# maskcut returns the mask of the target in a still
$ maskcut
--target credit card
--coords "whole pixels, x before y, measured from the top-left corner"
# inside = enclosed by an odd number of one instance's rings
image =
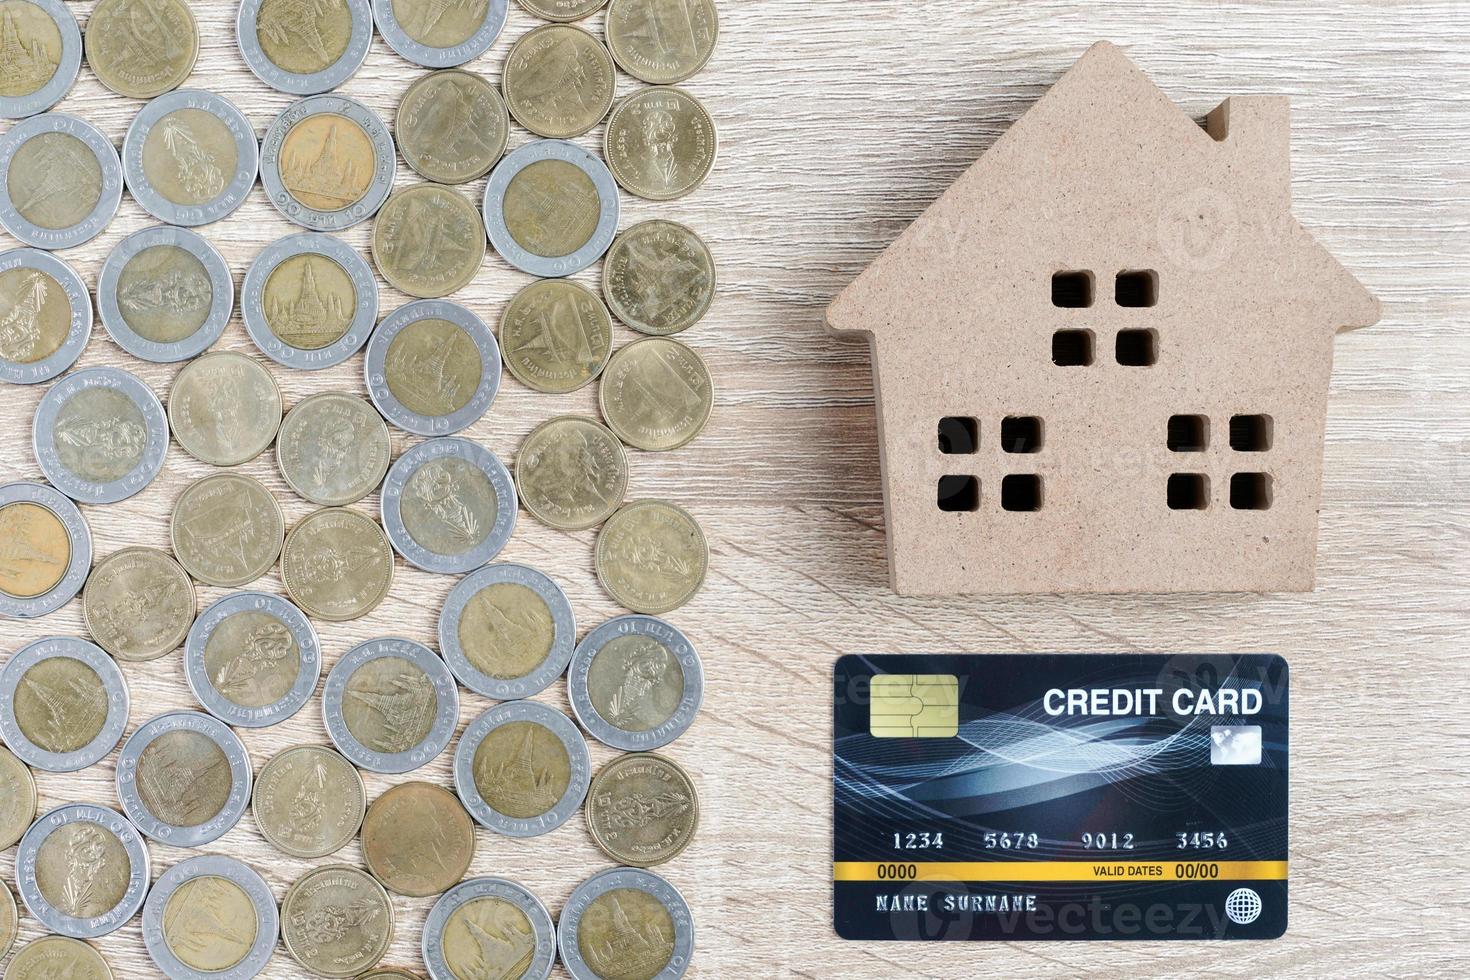
[[[834,925],[839,936],[852,940],[1272,939],[1287,927],[1288,764],[1288,665],[1275,655],[996,655],[846,655],[835,665],[834,794]]]

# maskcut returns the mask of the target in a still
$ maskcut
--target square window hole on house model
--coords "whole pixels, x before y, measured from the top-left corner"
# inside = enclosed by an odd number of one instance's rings
[[[1040,511],[1043,503],[1043,490],[1042,479],[1039,475],[1027,474],[1011,474],[1003,478],[1001,487],[1002,507],[1005,511],[1020,512]]]
[[[1043,441],[1043,423],[1040,418],[1031,416],[1011,416],[1002,419],[1001,434],[1002,450],[1007,453],[1023,454],[1041,451]]]
[[[1126,270],[1118,273],[1115,282],[1115,303],[1121,307],[1154,307],[1158,300],[1158,277],[1156,272],[1149,270]]]
[[[940,419],[937,429],[939,453],[947,455],[963,455],[977,452],[979,445],[979,422],[974,418],[959,416],[949,416]]]
[[[1271,449],[1274,431],[1273,419],[1267,415],[1233,415],[1230,421],[1230,445],[1232,450],[1239,452],[1264,452]]]
[[[1054,273],[1052,280],[1052,302],[1054,306],[1064,308],[1083,308],[1092,307],[1094,300],[1094,281],[1091,273],[1084,271],[1062,271]]]
[[[1167,486],[1167,502],[1170,510],[1203,510],[1208,507],[1210,492],[1208,475],[1195,473],[1176,473],[1169,476]]]
[[[1092,331],[1083,329],[1063,329],[1055,332],[1052,339],[1052,362],[1059,366],[1090,366],[1094,360],[1094,336]]]
[[[980,487],[979,480],[973,476],[945,475],[938,480],[937,497],[938,509],[944,512],[972,512],[978,510],[980,498]]]
[[[1265,473],[1236,473],[1231,477],[1230,496],[1230,506],[1236,510],[1267,510],[1272,506],[1274,494],[1272,477]]]
[[[1173,452],[1203,452],[1208,448],[1209,434],[1209,422],[1207,416],[1182,414],[1169,417],[1167,428],[1167,448]]]
[[[1154,365],[1158,359],[1158,333],[1151,329],[1126,329],[1119,331],[1116,340],[1116,359],[1118,364],[1126,366],[1146,367]]]

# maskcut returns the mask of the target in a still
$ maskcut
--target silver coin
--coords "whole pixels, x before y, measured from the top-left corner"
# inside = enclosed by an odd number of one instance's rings
[[[623,615],[607,621],[587,634],[575,651],[568,671],[568,693],[573,712],[586,731],[603,743],[625,751],[650,751],[673,741],[691,726],[702,702],[704,685],[702,663],[690,640],[680,630],[664,620],[648,615]],[[601,656],[619,658],[596,668],[605,679],[592,681],[590,675]],[[650,677],[672,678],[675,664],[681,684],[648,682]],[[606,705],[599,711],[598,699],[617,704],[626,717],[617,717]],[[593,696],[592,688],[612,694]]]
[[[590,757],[585,739],[568,716],[535,700],[509,701],[489,708],[469,724],[459,740],[454,757],[454,779],[458,795],[468,811],[482,825],[501,834],[519,838],[540,836],[552,831],[574,816],[584,801],[591,781]],[[529,733],[515,753],[479,760],[481,744],[498,728],[513,723],[530,723],[552,733],[566,752],[568,771],[567,785],[555,802],[537,815],[519,818],[499,810],[482,794],[480,777],[493,778],[503,785],[507,797],[528,801],[533,809],[551,801],[535,799],[541,788]],[[496,773],[476,773],[488,763],[496,768]]]
[[[144,723],[124,743],[116,768],[116,791],[124,812],[138,830],[156,841],[180,847],[197,847],[220,838],[239,822],[250,802],[252,771],[245,745],[226,723],[199,711],[174,711],[158,715]],[[145,756],[151,745],[177,735],[203,737],[217,750],[205,758],[180,758],[178,750],[166,760],[151,764]],[[219,808],[210,812],[211,802]]]
[[[31,914],[49,931],[76,939],[92,939],[114,932],[131,919],[144,904],[150,876],[149,852],[143,837],[125,817],[109,807],[85,803],[71,803],[50,810],[33,824],[19,843],[16,855],[17,890]],[[119,846],[127,863],[126,881],[114,903],[103,909],[107,895],[94,894],[104,863],[116,856]],[[58,832],[68,835],[56,844],[65,849],[58,869],[43,851],[49,838]],[[59,885],[67,908],[50,899],[38,876],[39,866],[45,863],[47,880]],[[62,871],[60,882],[55,882],[55,871]]]
[[[547,980],[556,958],[556,934],[551,916],[541,901],[524,886],[504,878],[480,877],[464,881],[444,893],[431,908],[423,929],[421,945],[423,960],[432,980],[457,980],[466,975],[462,966],[458,969],[447,961],[445,935],[456,913],[468,905],[486,899],[511,905],[524,916],[531,929],[530,936],[511,934],[519,943],[507,951],[516,954],[516,964],[525,963],[517,977],[521,980]],[[475,929],[484,927],[472,918],[473,912],[465,912],[465,926],[469,935],[478,939]],[[493,929],[485,929],[493,938],[497,938]]]
[[[276,442],[277,465],[285,482],[299,495],[312,502],[326,506],[342,506],[355,502],[380,487],[392,455],[391,437],[385,421],[368,402],[351,393],[327,391],[312,395],[293,406],[282,422]]]
[[[134,356],[150,362],[173,362],[187,360],[205,351],[219,338],[229,321],[234,307],[234,284],[229,268],[220,253],[200,234],[179,226],[157,225],[130,234],[115,246],[100,269],[97,291],[98,312],[108,335],[123,349]],[[190,256],[198,266],[179,268],[175,248]],[[145,336],[129,321],[130,315],[140,328],[146,322],[153,337]]]
[[[502,362],[498,344],[486,323],[463,306],[444,300],[416,300],[390,312],[373,333],[366,350],[365,372],[370,398],[386,419],[413,434],[439,436],[456,433],[480,419],[494,402],[501,381]],[[427,319],[457,326],[474,350],[469,352],[459,337],[427,347],[422,343],[404,343],[401,350],[395,350],[394,340],[407,328]],[[452,358],[478,354],[481,374],[468,398],[459,387],[461,380],[450,373]],[[443,414],[432,414],[414,409],[402,399],[408,398],[421,407],[436,404],[459,404]]]
[[[406,60],[427,68],[446,68],[460,65],[482,54],[491,47],[503,28],[508,15],[508,0],[483,0],[483,12],[479,26],[460,42],[446,46],[436,46],[420,39],[442,21],[447,12],[470,13],[480,4],[451,4],[431,0],[420,7],[409,5],[409,14],[415,14],[412,34],[398,18],[395,0],[373,0],[373,14],[379,32],[390,47]]]
[[[418,769],[439,755],[450,742],[457,723],[460,697],[452,674],[440,658],[420,643],[400,638],[384,638],[364,642],[346,653],[330,671],[323,692],[323,709],[327,733],[340,752],[355,765],[373,772],[396,774]]]
[[[0,737],[16,756],[33,768],[58,773],[79,771],[101,760],[116,746],[127,724],[130,699],[125,679],[116,662],[95,644],[75,637],[50,637],[31,642],[17,651],[0,671]]]
[[[655,980],[676,980],[686,974],[694,949],[694,926],[688,904],[676,888],[657,874],[642,869],[613,868],[594,875],[575,889],[562,909],[558,924],[558,944],[562,963],[575,980],[597,980],[613,974],[618,961],[611,958],[604,964],[594,952],[590,963],[580,941],[579,932],[584,917],[600,898],[625,889],[641,892],[658,902],[668,914],[667,931],[663,928],[626,933],[625,942],[640,946],[648,966],[639,974]],[[626,912],[613,894],[609,900],[613,906],[609,911],[616,917]],[[662,958],[663,966],[656,972],[650,972],[657,964],[652,957]]]
[[[178,89],[152,99],[140,109],[125,134],[121,157],[125,181],[130,193],[145,211],[174,226],[197,226],[220,220],[235,211],[252,190],[258,173],[259,149],[253,128],[247,117],[228,99],[203,89]],[[208,114],[223,128],[233,145],[233,160],[222,160],[200,138],[188,118],[197,113]],[[146,162],[155,151],[161,153],[176,183],[202,202],[197,204],[177,203],[150,179]]]
[[[395,147],[389,130],[377,114],[358,101],[334,95],[317,95],[299,100],[280,113],[267,130],[261,144],[260,180],[271,202],[288,219],[313,231],[339,231],[355,225],[375,214],[390,194],[396,168]],[[361,165],[343,155],[337,126],[352,125],[370,145],[373,158],[370,174],[363,174]],[[322,134],[305,133],[300,149],[285,146],[298,126],[309,125],[315,116],[329,116]],[[343,180],[359,180],[364,188],[354,200],[340,197]],[[299,194],[310,194],[310,201],[303,201]]]
[[[486,187],[482,208],[487,234],[496,251],[515,267],[536,276],[551,278],[568,276],[592,265],[609,249],[616,235],[620,207],[616,182],[611,172],[603,161],[577,144],[564,140],[544,139],[525,144],[506,155],[492,172]],[[507,224],[504,209],[504,199],[514,177],[530,165],[549,160],[562,161],[578,168],[589,178],[599,198],[599,218],[594,230],[584,245],[569,254],[558,256],[543,256],[531,251],[516,241]]]
[[[78,502],[93,504],[113,503],[131,497],[153,482],[164,462],[170,435],[162,404],[145,382],[128,372],[114,367],[94,367],[70,373],[50,388],[40,402],[33,419],[32,445],[39,465],[50,483]]]
[[[311,699],[321,672],[321,648],[318,636],[308,617],[293,603],[277,595],[253,590],[229,594],[211,603],[194,622],[184,643],[184,668],[186,680],[196,699],[210,714],[234,727],[261,728],[275,725],[295,715]]]
[[[459,574],[476,569],[493,559],[510,539],[516,520],[516,496],[510,473],[491,451],[462,437],[427,440],[404,453],[390,469],[384,481],[380,502],[383,526],[395,550],[410,563],[423,570],[446,574]]]
[[[47,252],[30,248],[16,248],[0,253],[0,381],[27,385],[50,380],[73,366],[91,335],[93,312],[88,288],[69,264]]]
[[[59,0],[26,0],[26,4],[7,4],[0,27],[6,63],[2,73],[6,89],[16,93],[11,95],[0,95],[0,118],[17,119],[43,112],[61,100],[74,84],[82,59],[82,37],[74,14]],[[48,17],[54,27],[55,36],[49,36],[45,23]]]
[[[79,117],[63,113],[50,112],[24,119],[0,137],[0,172],[8,176],[0,185],[0,225],[25,244],[50,250],[74,247],[90,241],[105,229],[118,210],[123,184],[122,167],[116,150],[110,140],[94,126]],[[57,195],[76,193],[65,184],[91,163],[96,167],[96,199],[85,212],[63,227],[44,227],[26,218],[23,213]],[[27,170],[39,170],[38,177],[17,188],[15,159],[32,139],[50,134],[61,134],[72,139],[38,144],[37,159],[29,160]]]
[[[574,611],[564,591],[547,575],[524,564],[498,563],[483,567],[458,582],[448,595],[438,621],[439,650],[459,681],[469,690],[499,701],[526,698],[544,689],[564,673],[575,649],[576,635]],[[545,618],[552,630],[551,644],[541,660],[529,671],[514,677],[490,674],[473,663],[463,641],[467,612],[472,624],[477,624],[476,638],[502,649],[524,641],[532,630],[519,616],[496,607],[487,591],[496,586],[508,586],[530,591],[545,607]]]
[[[236,19],[237,43],[245,63],[256,76],[273,88],[294,95],[313,95],[334,90],[355,74],[367,56],[373,36],[373,19],[369,0],[340,0],[350,20],[347,38],[335,58],[316,71],[293,71],[273,61],[261,43],[262,36],[280,43],[301,43],[320,56],[321,63],[332,57],[326,46],[327,40],[322,32],[323,22],[329,16],[340,17],[340,13],[329,9],[338,5],[256,0],[242,0]]]
[[[0,617],[25,619],[43,616],[61,607],[81,590],[91,567],[92,543],[89,528],[76,504],[56,489],[43,484],[23,481],[0,485],[0,540],[5,541],[10,558],[0,569]]]
[[[270,887],[256,871],[230,856],[208,854],[192,857],[176,864],[158,878],[149,893],[143,909],[142,934],[151,959],[169,980],[247,980],[260,974],[274,952],[279,936],[279,913]],[[180,923],[189,931],[231,943],[225,955],[239,955],[233,963],[205,968],[188,964],[170,944],[165,924]],[[255,920],[251,923],[224,920],[215,896],[187,891],[180,898],[181,903],[192,900],[188,907],[169,911],[170,903],[182,887],[199,880],[226,882],[238,888],[250,902]],[[200,889],[220,886],[200,885]]]
[[[354,355],[371,336],[378,312],[378,287],[369,264],[357,251],[331,235],[300,232],[280,239],[265,248],[248,267],[241,288],[241,314],[252,341],[271,359],[287,367],[312,371],[338,364]],[[278,269],[298,257],[306,258],[281,274],[291,278],[278,284],[282,295],[266,291]],[[341,303],[340,290],[344,284],[353,292],[351,302]]]

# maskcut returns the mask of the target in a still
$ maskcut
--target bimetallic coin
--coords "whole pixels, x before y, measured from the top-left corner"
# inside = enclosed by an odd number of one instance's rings
[[[259,874],[238,860],[222,855],[200,855],[180,862],[158,877],[143,908],[142,933],[150,958],[169,980],[205,980],[222,977],[243,980],[259,975],[272,956],[279,936],[279,916],[271,888]]]
[[[587,634],[575,652],[568,672],[568,692],[573,713],[591,735],[611,747],[627,751],[651,750],[670,743],[690,727],[702,702],[704,682],[701,660],[686,636],[673,625],[651,616],[625,615],[609,620]]]
[[[422,955],[432,980],[465,980],[482,977],[497,977],[511,980],[547,980],[556,957],[555,929],[548,910],[530,891],[515,882],[501,878],[482,877],[465,881],[443,894],[430,911],[422,933]],[[496,942],[485,943],[485,936],[494,938]]]
[[[324,392],[307,398],[292,408],[283,421],[276,442],[277,464],[286,483],[305,499],[326,506],[341,506],[354,502],[376,489],[385,477],[391,455],[391,441],[386,424],[375,409],[359,397],[341,392]]]
[[[75,17],[61,0],[0,0],[0,36],[5,39],[5,62],[0,67],[0,118],[17,119],[43,112],[61,100],[75,82],[82,58],[82,37]]]
[[[714,166],[718,145],[715,124],[703,104],[685,91],[672,87],[654,87],[637,91],[620,102],[609,119],[604,145],[606,160],[618,183],[631,193],[652,200],[663,201],[684,197],[703,183]]]
[[[372,245],[374,261],[387,282],[414,297],[436,298],[448,295],[468,284],[479,270],[485,255],[486,242],[479,213],[458,190],[438,184],[421,184],[399,190],[390,197],[375,220]]]
[[[699,808],[697,791],[688,773],[674,761],[653,753],[632,753],[612,759],[594,776],[586,803],[586,817],[590,834],[606,855],[623,866],[649,867],[670,861],[687,847],[698,828]]]
[[[251,477],[233,474],[221,474],[200,479],[186,488],[176,503],[169,528],[175,557],[190,574],[204,583],[230,588],[243,586],[269,571],[279,555],[284,541],[284,517],[277,502],[264,486]]]
[[[714,394],[712,378],[702,358],[695,351],[677,341],[661,337],[648,337],[622,347],[613,355],[599,385],[599,407],[608,426],[627,444],[648,451],[668,451],[687,445],[703,430],[713,409]]]
[[[438,894],[460,882],[472,861],[475,842],[473,822],[453,793],[433,783],[409,782],[392,787],[379,796],[367,810],[361,833],[364,859],[370,871],[389,890],[412,898]]]
[[[333,622],[357,619],[371,611],[385,598],[393,580],[393,551],[381,527],[369,517],[344,508],[331,508],[314,512],[301,520],[286,539],[282,556],[282,579],[291,598],[311,615]]]
[[[304,613],[292,603],[276,595],[262,592],[240,592],[222,597],[209,605],[194,623],[185,642],[184,667],[186,680],[197,700],[211,714],[230,725],[246,728],[269,727],[295,715],[314,693],[321,669],[321,651],[318,636]]]
[[[19,950],[4,974],[5,980],[52,980],[62,977],[72,980],[113,980],[114,975],[106,962],[94,948],[85,942],[61,936],[49,935],[32,941]]]
[[[235,466],[255,458],[274,440],[281,421],[281,394],[269,372],[252,357],[233,351],[217,351],[192,360],[179,371],[169,392],[168,419],[174,437],[184,449],[199,460],[217,466]]]
[[[391,134],[378,115],[360,102],[333,95],[316,95],[301,100],[281,112],[267,130],[261,146],[260,180],[271,201],[286,218],[313,231],[337,231],[350,227],[373,215],[389,196],[396,167],[396,157]]]
[[[380,34],[393,50],[410,62],[429,68],[447,68],[465,63],[489,50],[503,28],[508,12],[508,0],[458,0],[449,4],[438,0],[373,0],[374,17]]]
[[[556,22],[571,22],[586,18],[606,5],[607,0],[519,0],[521,6],[531,13],[544,19]]]
[[[82,613],[89,633],[100,646],[118,660],[136,662],[154,660],[174,650],[183,642],[195,618],[196,598],[193,583],[180,565],[164,551],[143,547],[132,547],[113,553],[103,560],[88,577],[82,595]]]
[[[52,112],[30,117],[16,124],[0,139],[0,224],[24,244],[51,250],[78,246],[93,239],[109,224],[118,209],[123,182],[120,161],[111,141],[95,127],[77,116]]]
[[[567,531],[593,527],[608,518],[621,505],[628,482],[628,463],[620,440],[599,422],[576,416],[563,416],[543,422],[526,437],[516,461],[516,483],[521,502],[534,516],[550,526]]]
[[[90,295],[83,281],[67,263],[45,251],[19,247],[0,253],[0,350],[0,381],[21,384],[39,383],[56,377],[74,364],[90,337],[93,317]]]
[[[49,772],[72,772],[88,767],[106,756],[120,740],[128,719],[129,693],[122,673],[115,662],[96,645],[76,637],[53,637],[37,640],[19,649],[0,671],[0,736],[13,753],[29,766]]]
[[[590,759],[585,740],[573,722],[562,713],[534,700],[509,701],[492,707],[471,722],[460,739],[454,756],[454,776],[457,793],[475,820],[497,833],[520,838],[540,836],[554,830],[573,816],[585,798],[590,781]]]
[[[457,723],[459,697],[453,676],[442,660],[425,646],[406,639],[385,638],[360,643],[340,659],[329,674],[323,692],[323,710],[328,735],[343,755],[357,766],[374,772],[394,774],[412,771],[432,760],[448,745]]]
[[[500,340],[503,358],[510,372],[530,388],[549,393],[570,393],[590,383],[606,366],[612,347],[612,322],[605,305],[593,292],[570,280],[552,279],[535,281],[520,291],[507,306],[501,322]]]
[[[558,943],[562,963],[575,980],[676,980],[686,973],[694,948],[694,929],[689,907],[677,889],[656,874],[642,869],[614,868],[593,876],[575,889],[563,908],[558,924]]]
[[[603,276],[603,295],[615,316],[630,327],[648,335],[664,336],[678,333],[694,325],[706,314],[714,298],[716,282],[715,264],[708,248],[695,232],[678,222],[649,219],[622,232],[607,254]]]
[[[242,0],[236,19],[237,42],[245,63],[256,76],[275,89],[295,95],[314,95],[335,89],[358,71],[370,48],[373,34],[373,21],[370,0]]]
[[[13,897],[8,886],[0,880],[0,960],[5,957],[14,943],[18,933],[18,911]]]
[[[424,441],[403,454],[388,471],[381,498],[381,513],[384,529],[395,550],[413,565],[430,572],[458,574],[476,569],[493,559],[507,543],[515,526],[517,503],[510,474],[491,451],[467,439],[449,438]]]
[[[356,836],[365,812],[365,789],[357,769],[339,754],[324,746],[304,745],[285,749],[267,762],[258,775],[253,792],[252,811],[259,831],[280,852],[299,858],[318,858],[338,851]]]
[[[123,143],[122,164],[128,189],[143,208],[161,220],[174,225],[197,226],[224,218],[238,208],[253,187],[258,173],[258,146],[251,122],[230,101],[209,91],[185,89],[162,95],[145,105],[130,124]],[[157,0],[131,0],[136,3],[151,3]]]
[[[417,300],[400,307],[382,321],[373,334],[366,351],[365,372],[370,397],[379,411],[392,423],[409,432],[422,435],[447,435],[464,429],[482,417],[494,401],[501,379],[501,356],[495,338],[486,324],[465,307],[443,300]]]
[[[7,749],[0,747],[0,850],[6,849],[19,840],[34,819],[37,805],[37,794],[34,779],[28,767]],[[0,958],[4,957],[4,949],[0,947]]]
[[[51,932],[81,940],[111,934],[132,918],[144,902],[149,880],[149,856],[144,839],[128,820],[111,808],[77,802],[56,808],[39,818],[21,839],[16,855],[16,872],[19,894],[32,916]]]
[[[279,239],[261,252],[247,270],[241,288],[241,314],[252,340],[271,359],[287,367],[314,370],[338,364],[355,354],[369,338],[377,317],[378,289],[369,264],[351,247],[329,234],[300,233]]]
[[[702,586],[708,568],[709,552],[707,541],[698,523],[687,511],[673,504],[656,500],[638,500],[623,507],[606,522],[598,537],[594,558],[599,581],[612,597],[627,608],[639,613],[660,614],[673,610],[690,600]]]
[[[675,83],[688,78],[703,68],[713,54],[718,36],[718,22],[714,0],[613,0],[607,15],[606,30],[609,48],[618,65],[635,78],[656,85]]]
[[[116,792],[125,814],[140,831],[156,841],[182,847],[197,847],[217,839],[235,826],[249,804],[252,769],[244,744],[228,725],[202,712],[176,711],[159,715],[142,724],[123,745],[116,770]]]
[[[288,952],[308,972],[326,978],[349,978],[376,965],[393,941],[393,902],[381,884],[365,871],[346,865],[330,865],[309,870],[288,889],[281,906],[281,934]]]
[[[185,361],[203,352],[217,340],[228,323],[234,306],[234,281],[223,258],[206,239],[189,229],[160,225],[133,232],[114,247],[104,263],[98,279],[98,308],[105,330],[119,346],[132,355],[151,362]]]
[[[168,425],[162,405],[149,387],[135,375],[114,367],[98,367],[72,372],[47,391],[38,406],[33,421],[32,444],[40,469],[55,487],[79,502],[97,504],[116,502],[135,495],[151,483],[162,467],[168,446]]]
[[[11,557],[0,569],[0,616],[21,619],[43,616],[61,607],[80,591],[91,567],[92,550],[90,531],[80,511],[71,500],[52,487],[30,481],[0,485],[0,541],[4,541]]]
[[[576,144],[561,140],[541,140],[526,144],[509,153],[496,167],[487,183],[482,210],[488,236],[496,251],[515,267],[536,276],[553,278],[571,275],[594,264],[607,250],[615,237],[619,213],[617,186],[612,174],[601,160]]]
[[[612,57],[601,41],[581,28],[566,24],[547,24],[524,34],[510,50],[502,74],[502,87],[509,112],[523,127],[540,136],[561,139],[576,137],[594,128],[607,114],[612,105],[616,88],[616,72]]]
[[[500,701],[526,698],[544,689],[564,673],[575,646],[575,620],[571,604],[562,589],[546,575],[528,566],[510,563],[497,563],[477,570],[458,582],[448,595],[438,622],[439,649],[460,683],[472,691]]]
[[[198,50],[198,30],[186,0],[100,0],[89,17],[85,39],[86,61],[103,84],[118,94],[133,98],[150,99],[178,87],[192,73]]]
[[[394,132],[402,155],[411,168],[427,179],[442,183],[459,184],[481,177],[503,156],[509,132],[508,112],[500,95],[482,75],[464,70],[444,70],[425,75],[411,85],[400,102]]]

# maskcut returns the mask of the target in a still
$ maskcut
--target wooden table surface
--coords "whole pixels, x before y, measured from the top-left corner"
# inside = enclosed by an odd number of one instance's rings
[[[687,221],[707,238],[720,266],[720,296],[707,319],[683,337],[707,357],[719,389],[715,417],[699,441],[673,454],[633,453],[631,495],[673,498],[697,514],[712,541],[712,569],[702,595],[669,617],[693,637],[706,662],[708,692],[699,722],[667,751],[697,774],[705,815],[697,843],[662,871],[691,900],[697,924],[698,977],[1151,974],[1199,969],[1226,976],[1465,973],[1467,777],[1467,576],[1470,572],[1470,208],[1469,7],[1456,3],[966,2],[962,0],[722,0],[719,53],[687,87],[708,102],[722,130],[721,160],[705,188],[683,201],[657,205],[624,196],[623,226],[651,216]],[[822,331],[823,306],[1087,48],[1102,37],[1119,43],[1185,109],[1198,117],[1232,92],[1292,95],[1296,214],[1386,305],[1378,327],[1339,338],[1328,425],[1318,591],[1309,595],[901,600],[888,591],[873,409],[865,348],[834,344]],[[1293,663],[1292,906],[1288,937],[1261,944],[854,945],[837,941],[830,926],[830,669],[837,654],[852,651],[1266,651],[1282,652]],[[607,866],[578,820],[543,838],[519,842],[481,831],[472,873],[518,878],[557,912],[576,883]],[[131,544],[167,547],[167,516],[185,484],[210,470],[173,445],[160,478],[125,503],[85,508],[99,558]],[[231,97],[261,131],[290,100],[253,79],[235,51],[233,2],[193,2],[203,41],[192,83]],[[583,630],[618,611],[594,581],[591,532],[556,533],[523,514],[504,558],[535,563],[566,585]],[[329,666],[355,642],[390,633],[430,641],[439,607],[453,581],[399,564],[392,596],[372,615],[350,624],[319,624]],[[509,461],[532,426],[562,412],[595,413],[595,388],[561,397],[533,393],[508,377],[491,412],[468,432]],[[234,217],[204,230],[239,276],[263,245],[293,230],[257,191]],[[0,402],[0,478],[38,479],[29,422],[44,387],[7,387]],[[193,707],[178,655],[124,668],[132,693],[131,729],[163,710]],[[390,118],[406,86],[421,74],[376,39],[366,65],[342,90]],[[266,876],[278,896],[312,864],[274,853],[249,818],[205,850],[238,855]],[[88,68],[59,108],[86,117],[119,142],[139,103],[106,93]],[[81,799],[115,805],[114,755],[79,775],[37,774],[44,808]],[[458,298],[492,323],[526,278],[494,255]],[[325,740],[317,701],[285,725],[243,733],[257,767],[283,746]],[[101,259],[125,235],[152,222],[126,194],[118,217],[95,243],[61,253],[94,288]],[[274,370],[288,405],[322,389],[363,392],[360,358],[318,374]],[[146,364],[123,354],[98,327],[80,365],[124,365],[165,396],[178,366]],[[155,977],[135,921],[99,943],[121,977]],[[387,963],[414,968],[427,900],[395,899],[398,931]],[[5,625],[4,652],[45,634],[84,634],[76,601],[41,621]],[[284,487],[269,453],[240,469],[268,482],[293,522],[313,508]],[[537,22],[514,5],[503,38],[471,67],[497,79],[509,43]],[[367,776],[370,798],[407,777],[448,782],[448,753],[411,777]],[[155,876],[190,853],[152,844]],[[253,349],[237,318],[216,348]],[[300,975],[282,949],[265,976]],[[462,724],[489,705],[465,692]],[[0,876],[13,883],[14,848],[0,854]],[[370,222],[341,236],[365,249]],[[383,285],[384,314],[407,299]],[[563,683],[541,697],[565,707]],[[92,2],[68,3],[84,24]],[[40,933],[23,913],[22,940]],[[256,586],[282,590],[277,571]],[[200,587],[201,606],[224,591]],[[337,859],[361,862],[356,843]],[[415,441],[395,431],[395,453]]]

